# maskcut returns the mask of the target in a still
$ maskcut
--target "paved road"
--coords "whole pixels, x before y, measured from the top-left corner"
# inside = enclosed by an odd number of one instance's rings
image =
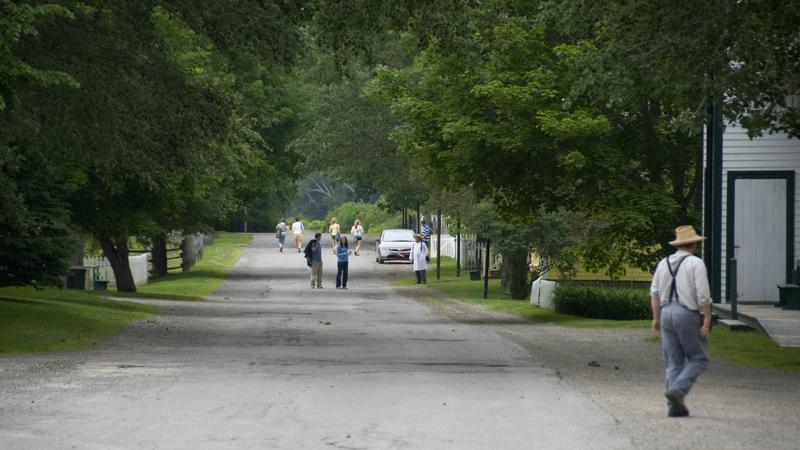
[[[392,286],[389,280],[411,270],[408,265],[376,265],[371,249],[352,259],[349,291],[334,289],[334,255],[324,255],[325,289],[310,290],[303,256],[293,252],[277,253],[271,236],[258,234],[220,290],[207,302],[148,301],[164,308],[164,315],[134,325],[92,351],[0,359],[0,449],[218,448],[473,449],[567,448],[625,448],[633,446],[623,427],[587,396],[564,383],[551,368],[545,367],[519,346],[496,333],[438,316],[427,306]]]

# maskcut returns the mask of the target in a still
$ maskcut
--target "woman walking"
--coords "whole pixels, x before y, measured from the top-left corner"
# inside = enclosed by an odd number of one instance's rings
[[[288,228],[286,222],[285,224],[286,219],[282,218],[280,222],[276,227],[276,235],[279,245],[279,251],[282,252],[284,248],[285,238],[286,233]]]
[[[352,228],[351,229],[351,233],[356,241],[356,247],[354,252],[355,256],[359,256],[359,251],[362,243],[364,231],[360,220],[356,219]]]
[[[348,241],[346,237],[342,236],[336,250],[337,260],[336,288],[347,289],[348,274],[349,256],[350,252],[348,246]]]
[[[338,245],[339,240],[341,236],[340,233],[340,226],[337,222],[337,218],[333,217],[331,220],[329,228],[329,232],[331,235],[333,243],[333,251],[336,255],[336,249]]]
[[[295,221],[292,225],[293,238],[296,246],[297,252],[301,254],[301,249],[303,237],[304,227],[303,223],[300,221],[299,217],[295,217]]]
[[[412,262],[417,284],[427,284],[427,278],[426,273],[428,265],[426,259],[428,253],[428,249],[426,245],[422,240],[422,235],[416,233],[415,238],[415,243],[413,243],[409,257],[410,261]]]

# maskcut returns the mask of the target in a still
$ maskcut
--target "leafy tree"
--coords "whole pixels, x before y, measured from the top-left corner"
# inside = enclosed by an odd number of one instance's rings
[[[20,42],[20,53],[35,67],[66,72],[81,84],[79,90],[48,86],[19,93],[24,110],[15,111],[8,121],[10,129],[21,128],[27,117],[42,133],[31,133],[24,144],[52,157],[51,163],[70,179],[74,188],[69,194],[74,223],[95,236],[111,262],[120,290],[135,290],[127,261],[129,236],[151,237],[155,240],[172,230],[195,231],[221,220],[238,209],[242,203],[276,189],[273,176],[280,172],[267,158],[282,149],[270,146],[263,134],[271,134],[272,143],[284,141],[275,130],[282,126],[292,128],[291,120],[267,115],[268,107],[257,100],[266,90],[258,84],[278,75],[278,71],[259,71],[258,65],[247,67],[247,91],[234,73],[230,61],[244,61],[249,47],[225,39],[222,51],[203,32],[191,29],[180,17],[186,11],[173,4],[97,2],[73,4],[74,20],[67,23],[49,23],[40,32],[39,40],[47,43],[43,52],[31,39]],[[275,157],[276,164],[287,160]]]
[[[57,5],[43,4],[37,6],[2,0],[0,4],[0,131],[0,184],[0,286],[30,284],[61,284],[73,245],[68,225],[69,219],[66,202],[69,179],[49,165],[49,156],[27,145],[27,136],[39,131],[27,115],[20,124],[10,129],[11,119],[21,107],[18,94],[23,90],[52,85],[77,86],[76,81],[66,73],[38,68],[20,54],[18,47],[20,39],[34,38],[39,34],[38,28],[46,18],[70,19],[70,10]]]
[[[669,126],[696,129],[707,121],[706,111],[711,102],[724,100],[723,112],[730,121],[741,123],[755,136],[765,131],[785,131],[797,137],[800,130],[800,111],[788,104],[800,83],[800,49],[797,45],[797,24],[800,20],[800,5],[797,1],[780,2],[724,0],[699,4],[689,1],[664,1],[593,2],[586,0],[573,0],[566,2],[546,1],[543,9],[551,22],[562,32],[563,42],[581,47],[579,61],[580,81],[574,85],[573,97],[590,96],[617,111],[632,111],[631,105],[640,105],[645,99],[662,107]]]
[[[427,185],[407,159],[397,151],[396,144],[389,139],[390,131],[398,125],[397,119],[387,107],[368,98],[363,91],[367,80],[373,75],[370,67],[357,60],[352,61],[345,67],[338,69],[333,58],[311,41],[310,50],[301,67],[304,81],[309,92],[313,93],[308,100],[309,106],[304,116],[305,122],[309,124],[307,130],[292,143],[292,147],[304,155],[309,171],[318,170],[338,181],[351,184],[363,200],[377,192],[384,197],[386,205],[393,209],[415,206],[427,197]],[[395,36],[383,35],[372,47],[374,57],[395,61],[408,59],[398,48],[400,44]]]

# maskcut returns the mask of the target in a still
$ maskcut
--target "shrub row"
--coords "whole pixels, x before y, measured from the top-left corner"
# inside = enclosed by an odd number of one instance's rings
[[[552,300],[555,311],[560,313],[598,319],[629,320],[649,319],[651,315],[649,292],[645,289],[626,289],[585,286],[566,284],[558,287]]]

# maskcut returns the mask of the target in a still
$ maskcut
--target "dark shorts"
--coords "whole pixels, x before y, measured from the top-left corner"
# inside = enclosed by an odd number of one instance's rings
[[[362,241],[363,239],[363,237],[361,236],[357,236],[354,238],[358,241]]]

